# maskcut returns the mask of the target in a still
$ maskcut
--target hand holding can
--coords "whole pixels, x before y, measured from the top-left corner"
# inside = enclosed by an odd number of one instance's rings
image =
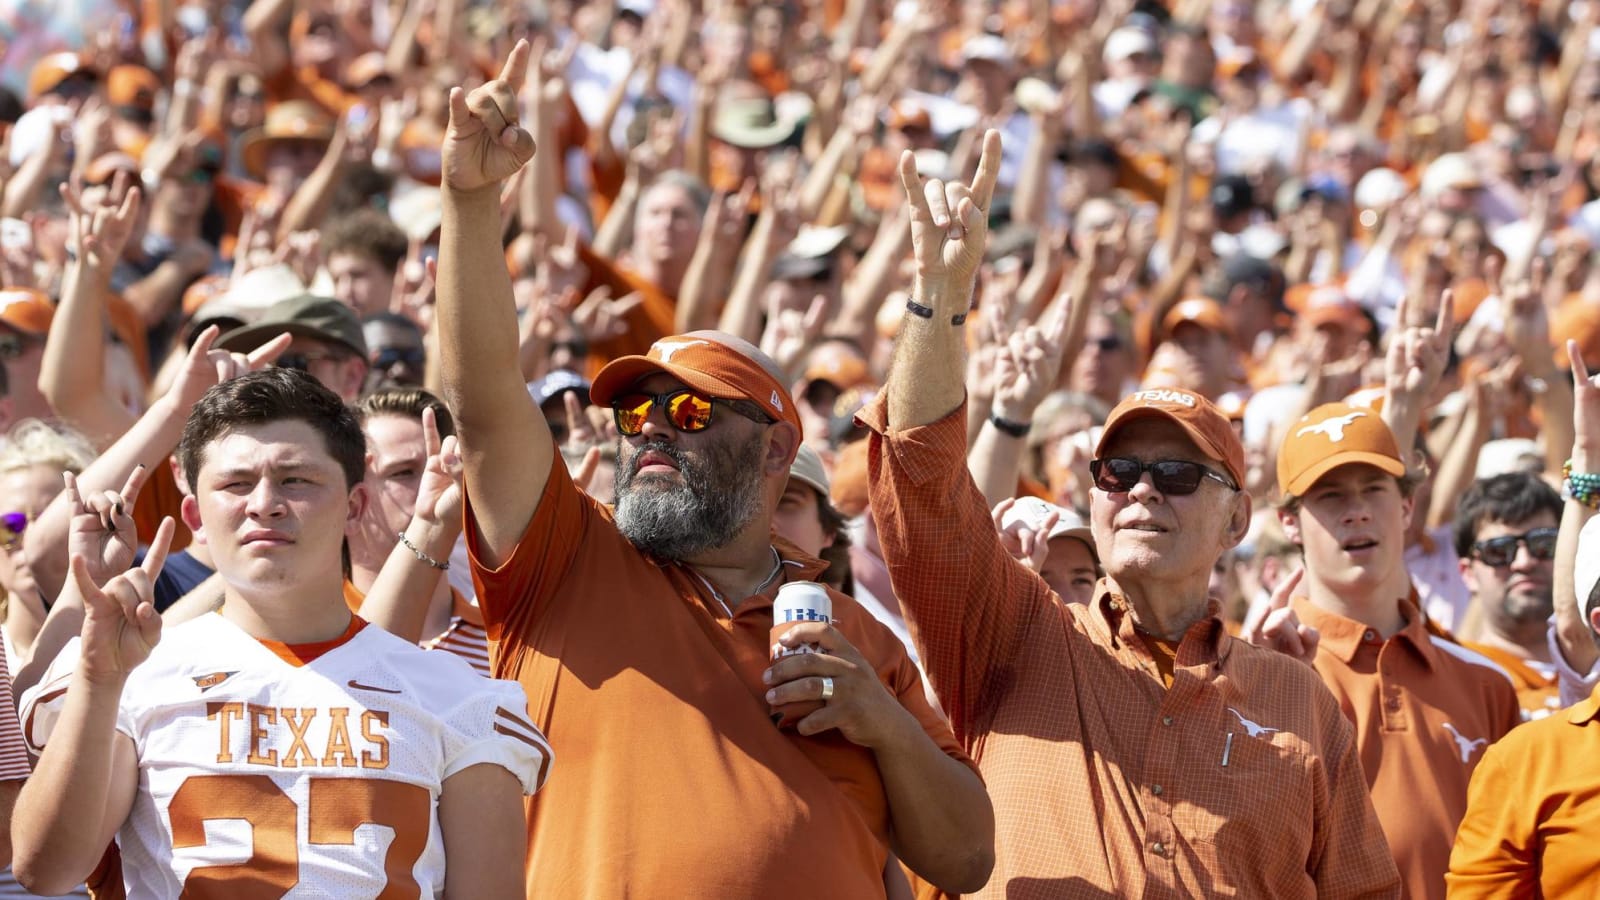
[[[831,599],[825,586],[811,582],[791,582],[781,586],[773,606],[773,624],[770,634],[770,657],[775,661],[789,655],[823,652],[815,645],[809,643],[786,649],[779,640],[787,631],[804,622],[832,622],[832,608]],[[793,727],[796,722],[825,705],[822,701],[789,702],[771,708],[773,720],[780,727]]]

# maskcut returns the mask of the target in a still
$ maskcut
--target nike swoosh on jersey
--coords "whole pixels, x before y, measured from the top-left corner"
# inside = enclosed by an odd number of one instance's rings
[[[392,689],[362,684],[354,679],[347,681],[347,686],[353,689],[391,694],[402,694],[403,690]]]
[[[237,671],[216,672],[201,676],[192,676],[195,685],[203,692],[222,683],[237,673]]]

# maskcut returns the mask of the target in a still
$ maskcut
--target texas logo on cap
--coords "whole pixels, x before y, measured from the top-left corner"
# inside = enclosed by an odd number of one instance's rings
[[[1357,464],[1371,465],[1397,478],[1405,474],[1406,468],[1392,432],[1380,416],[1372,410],[1341,403],[1331,403],[1317,407],[1300,419],[1286,436],[1278,456],[1278,479],[1280,490],[1291,496],[1302,496],[1323,476],[1342,465]]]

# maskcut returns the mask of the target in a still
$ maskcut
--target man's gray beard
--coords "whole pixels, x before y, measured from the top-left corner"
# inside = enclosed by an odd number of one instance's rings
[[[741,444],[711,444],[704,453],[691,457],[668,442],[642,445],[625,456],[619,453],[615,490],[615,522],[622,534],[639,549],[661,558],[680,562],[730,543],[759,513],[761,502],[761,467],[762,449],[760,441],[748,441]],[[635,484],[638,457],[648,449],[669,456],[678,467],[683,483],[660,487],[647,477],[645,484]]]

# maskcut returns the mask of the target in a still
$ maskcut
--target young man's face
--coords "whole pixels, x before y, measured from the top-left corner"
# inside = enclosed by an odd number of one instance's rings
[[[1402,495],[1396,478],[1368,464],[1349,464],[1331,470],[1306,491],[1297,510],[1279,513],[1287,538],[1303,547],[1306,570],[1326,585],[1353,588],[1377,585],[1404,566],[1405,533],[1413,510],[1413,499]]]
[[[385,537],[392,543],[393,536],[407,527],[415,510],[418,488],[427,460],[424,434],[421,422],[404,416],[382,415],[369,418],[363,429],[367,438],[368,449],[365,481],[369,498],[367,519],[382,526]]]
[[[819,508],[819,496],[814,487],[796,479],[790,479],[773,518],[773,530],[777,535],[794,544],[811,556],[817,556],[827,547],[833,544],[834,536],[827,533],[822,526]]]
[[[1544,623],[1552,613],[1554,558],[1538,559],[1526,540],[1516,543],[1510,563],[1492,566],[1482,558],[1485,553],[1475,551],[1470,557],[1460,561],[1463,578],[1479,603],[1490,625],[1498,631],[1514,630],[1519,626]],[[1523,522],[1509,523],[1491,519],[1481,522],[1475,534],[1475,544],[1508,537],[1517,538],[1545,528],[1553,531],[1559,527],[1558,517],[1546,509]]]
[[[342,542],[347,528],[355,524],[364,510],[367,494],[364,485],[347,486],[343,471],[320,434],[304,421],[283,420],[235,429],[205,447],[193,497],[183,500],[184,519],[191,529],[203,532],[216,567],[231,586],[248,594],[279,594],[300,584],[340,572]]]
[[[1098,577],[1098,570],[1089,547],[1080,539],[1063,535],[1048,540],[1048,552],[1040,572],[1042,579],[1061,597],[1068,602],[1088,605],[1092,600]]]
[[[362,254],[338,251],[328,259],[328,269],[333,282],[334,297],[349,306],[362,317],[388,309],[393,291],[395,272],[386,268],[377,260]]]

